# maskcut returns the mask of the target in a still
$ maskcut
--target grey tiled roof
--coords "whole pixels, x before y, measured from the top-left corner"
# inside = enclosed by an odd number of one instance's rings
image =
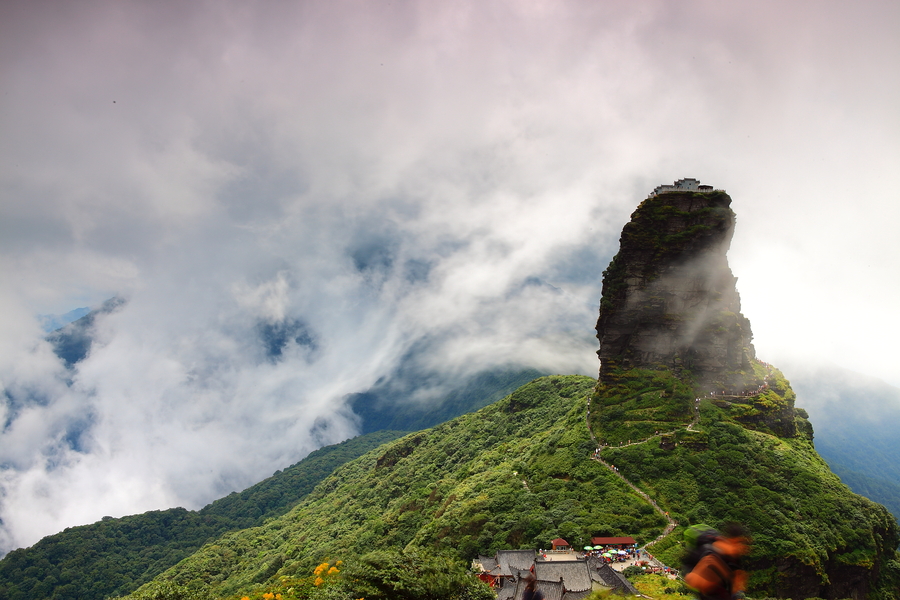
[[[606,562],[596,557],[589,557],[587,560],[588,568],[592,580],[611,587],[613,583],[614,578],[611,574],[606,578],[602,577],[607,571],[603,568],[608,566]]]
[[[516,569],[512,569],[512,574],[514,578],[519,579],[524,577],[530,573],[530,569],[521,569],[523,570]]]
[[[501,550],[497,552],[496,558],[500,568],[498,574],[503,575],[512,575],[518,570],[530,570],[534,564],[536,553],[534,550]]]
[[[581,592],[568,591],[563,595],[562,600],[581,600],[587,597],[591,594],[591,590],[579,591]]]
[[[615,570],[608,564],[602,564],[597,568],[591,565],[592,578],[594,578],[594,573],[604,585],[615,590],[624,590],[631,594],[638,595],[639,593],[635,587],[619,572]]]
[[[562,581],[566,590],[573,591],[591,590],[591,575],[586,562],[579,560],[577,561],[542,561],[535,563],[535,575],[538,581]]]
[[[498,590],[498,600],[513,600],[516,596],[516,590],[517,586],[515,584],[511,584],[503,587]]]
[[[560,582],[544,581],[538,580],[536,583],[536,589],[540,591],[544,596],[545,600],[563,600],[563,584]],[[526,584],[525,579],[520,579],[516,586],[514,600],[522,600]]]
[[[499,566],[496,558],[479,555],[477,562],[481,564],[484,571],[494,573],[498,566]]]
[[[536,589],[542,592],[546,600],[562,600],[563,596],[563,582],[539,581],[536,582]]]

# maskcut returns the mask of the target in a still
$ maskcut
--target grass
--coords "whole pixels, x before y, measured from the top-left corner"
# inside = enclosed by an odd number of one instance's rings
[[[681,582],[659,574],[645,574],[629,577],[629,581],[645,596],[667,600],[697,600],[693,594],[681,592],[686,590]],[[609,591],[593,592],[587,600],[599,600],[609,598],[622,598],[622,596]]]

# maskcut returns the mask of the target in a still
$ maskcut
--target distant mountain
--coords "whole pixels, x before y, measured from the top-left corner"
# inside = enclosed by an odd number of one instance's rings
[[[362,418],[362,432],[366,433],[386,429],[414,431],[424,429],[492,404],[528,382],[546,373],[534,369],[506,368],[486,370],[459,380],[420,371],[406,360],[391,377],[364,393],[354,394],[349,397],[349,407]]]
[[[895,516],[900,520],[900,430],[900,389],[876,379],[833,366],[827,366],[810,370],[801,368],[792,369],[792,381],[815,429],[815,444],[819,453],[850,488],[888,507]]]
[[[38,315],[38,319],[44,331],[48,333],[57,330],[74,321],[88,314],[92,310],[88,307],[81,307],[72,310],[62,315]]]
[[[855,492],[873,500],[883,505],[891,511],[895,518],[900,519],[900,485],[897,481],[884,479],[880,477],[867,475],[863,472],[848,469],[838,461],[844,453],[839,452],[830,458],[825,458],[833,472],[841,478],[842,482]]]
[[[115,311],[124,304],[125,300],[119,297],[114,297],[104,302],[99,308],[89,311],[83,316],[59,329],[48,334],[46,338],[52,345],[56,354],[70,367],[84,359],[89,353],[93,342],[95,322],[97,318]]]

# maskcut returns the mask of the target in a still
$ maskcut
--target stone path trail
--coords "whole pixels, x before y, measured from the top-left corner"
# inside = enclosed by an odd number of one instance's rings
[[[682,427],[677,428],[669,432],[657,433],[642,440],[616,446],[604,446],[599,444],[591,429],[589,421],[590,415],[590,395],[586,396],[587,409],[585,421],[590,437],[599,451],[592,455],[591,459],[603,465],[618,477],[655,509],[657,513],[666,518],[667,524],[662,533],[654,540],[644,545],[641,549],[646,552],[647,548],[659,542],[672,533],[677,524],[650,496],[625,477],[612,465],[603,460],[600,456],[600,451],[606,447],[622,448],[642,444],[654,438],[677,433]],[[701,398],[695,398],[692,407],[693,419],[683,429],[690,431],[699,423],[700,414],[699,409]],[[769,377],[771,373],[771,365],[758,361],[766,367],[767,373],[764,377],[763,382],[757,389],[756,394],[769,387]],[[709,393],[715,397],[741,397],[747,395],[748,389],[739,394],[727,394],[724,390],[721,394]],[[660,568],[667,567],[663,563],[648,553],[650,564]]]
[[[625,477],[612,465],[602,459],[599,452],[595,452],[590,458],[603,465],[619,478],[642,498],[666,520],[667,524],[662,533],[655,539],[644,545],[641,549],[648,554],[650,563],[654,566],[663,569],[667,566],[647,552],[647,548],[659,542],[672,533],[677,524],[649,495]],[[587,410],[585,422],[590,436],[596,447],[601,450],[606,447],[599,444],[590,427],[589,421],[590,413],[590,395],[586,396]],[[700,398],[696,398],[692,407],[693,419],[684,429],[691,431],[699,422],[699,410]],[[641,440],[613,447],[619,448],[642,444],[654,438],[664,435],[673,434],[683,428],[679,427],[669,432],[658,433]]]

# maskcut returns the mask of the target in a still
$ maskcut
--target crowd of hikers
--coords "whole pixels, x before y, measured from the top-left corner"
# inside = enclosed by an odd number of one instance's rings
[[[627,547],[623,549],[615,547],[601,547],[597,546],[592,550],[586,550],[582,553],[584,557],[595,557],[600,559],[607,563],[624,562],[634,559],[636,560],[640,555],[641,551],[633,547]]]

